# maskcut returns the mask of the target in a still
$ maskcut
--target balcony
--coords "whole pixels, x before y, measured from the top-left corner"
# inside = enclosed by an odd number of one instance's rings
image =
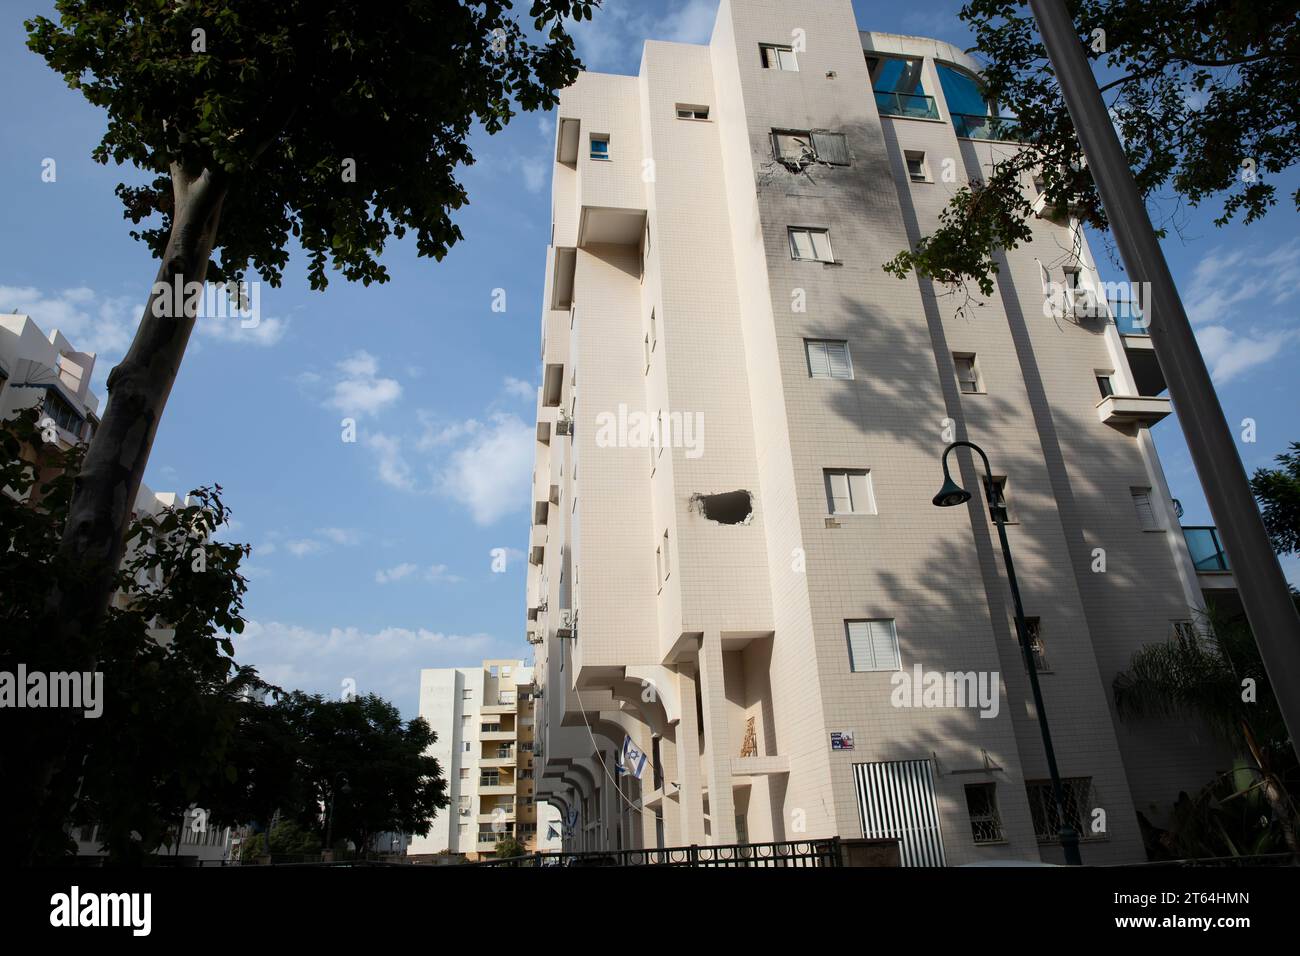
[[[1167,387],[1155,353],[1149,330],[1149,320],[1144,317],[1137,303],[1124,299],[1110,298],[1109,303],[1110,311],[1113,316],[1134,376],[1134,381],[1141,395],[1158,395]]]
[[[1231,570],[1226,552],[1214,526],[1184,526],[1182,530],[1194,565],[1198,573],[1230,573]]]
[[[934,98],[928,95],[897,92],[888,92],[876,90],[874,94],[878,110],[881,115],[938,120],[939,116]]]
[[[982,140],[1015,141],[1019,139],[1019,121],[1013,118],[996,116],[958,113],[951,113],[953,124],[958,137]]]
[[[1128,396],[1110,395],[1102,399],[1097,405],[1099,418],[1103,423],[1114,426],[1122,426],[1135,425],[1145,427],[1151,427],[1169,415],[1172,409],[1170,400],[1164,397],[1144,396]]]

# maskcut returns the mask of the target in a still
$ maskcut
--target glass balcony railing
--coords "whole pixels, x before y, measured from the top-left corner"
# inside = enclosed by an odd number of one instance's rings
[[[956,134],[960,137],[985,140],[1004,140],[1013,141],[1019,139],[1019,125],[1017,119],[997,116],[957,113],[951,113],[952,119]]]
[[[1198,572],[1229,572],[1231,568],[1215,526],[1184,526],[1182,530],[1194,565]]]
[[[884,115],[918,118],[938,119],[939,117],[934,98],[928,95],[878,91],[873,91],[879,112]]]
[[[1109,298],[1108,301],[1110,309],[1120,333],[1126,335],[1149,335],[1148,323],[1136,302],[1126,299]]]

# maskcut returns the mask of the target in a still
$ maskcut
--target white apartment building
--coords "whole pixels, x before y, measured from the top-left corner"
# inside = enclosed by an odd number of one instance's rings
[[[469,860],[493,853],[499,840],[511,835],[529,851],[549,846],[542,830],[542,847],[538,845],[539,827],[554,822],[558,815],[552,808],[538,808],[535,802],[534,769],[533,669],[520,660],[484,660],[481,667],[426,669],[421,671],[419,713],[438,736],[428,753],[437,758],[448,783],[449,807],[435,816],[427,836],[412,835],[406,849],[408,856],[418,858],[443,853],[464,854]]]
[[[1231,589],[1227,566],[1189,552],[1148,429],[1171,411],[1149,343],[1131,320],[1111,316],[1089,246],[1073,223],[1036,219],[1033,243],[1004,255],[994,295],[964,304],[923,281],[889,276],[881,265],[933,229],[950,196],[1013,145],[1014,124],[983,114],[971,58],[944,41],[858,31],[850,0],[723,0],[708,45],[646,42],[638,76],[583,74],[560,97],[553,174],[553,233],[546,264],[526,628],[536,653],[538,794],[561,808],[566,850],[589,850],[854,837],[897,839],[905,865],[1062,859],[1048,774],[995,530],[981,494],[964,508],[934,508],[945,446],[961,438],[986,448],[1013,524],[1008,527],[1071,817],[1087,864],[1145,860],[1138,822],[1227,766],[1206,733],[1184,723],[1121,723],[1113,709],[1111,683],[1140,645],[1166,639],[1201,607],[1204,588]],[[991,691],[983,704],[910,692],[931,676],[968,675]],[[626,737],[651,758],[639,782],[616,766]],[[965,450],[953,454],[954,478],[974,492],[982,482]]]

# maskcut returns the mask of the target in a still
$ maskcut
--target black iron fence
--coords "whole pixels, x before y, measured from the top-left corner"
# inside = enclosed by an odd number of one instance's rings
[[[715,845],[695,845],[670,848],[583,852],[543,852],[502,859],[491,859],[463,865],[484,867],[615,867],[638,866],[703,867],[837,867],[841,865],[841,849],[838,837],[823,840]]]

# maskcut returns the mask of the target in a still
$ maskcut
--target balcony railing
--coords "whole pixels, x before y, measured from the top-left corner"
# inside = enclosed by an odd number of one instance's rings
[[[952,119],[956,134],[960,137],[985,140],[1005,140],[1014,141],[1019,139],[1019,125],[1016,119],[1006,117],[959,113],[951,113]]]
[[[1137,303],[1126,299],[1109,298],[1108,303],[1118,329],[1122,335],[1149,335],[1149,324],[1143,316]]]
[[[1217,528],[1213,526],[1184,526],[1182,530],[1194,565],[1198,572],[1227,572],[1231,570],[1226,552],[1217,533]]]
[[[939,117],[934,98],[928,95],[878,91],[873,91],[879,112],[884,115],[918,118],[938,119]]]

